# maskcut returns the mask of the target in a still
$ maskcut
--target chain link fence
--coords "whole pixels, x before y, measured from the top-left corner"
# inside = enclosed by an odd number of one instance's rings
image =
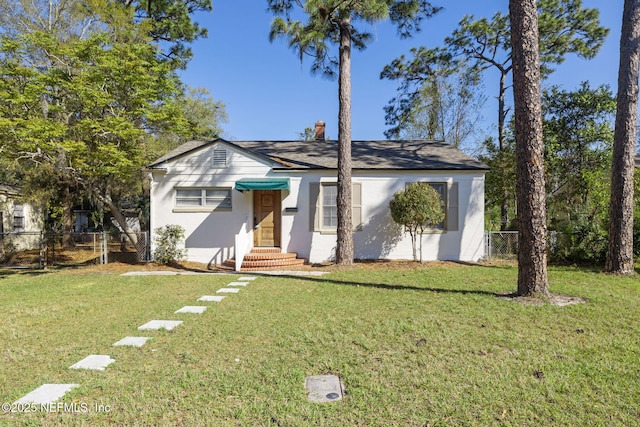
[[[97,233],[35,233],[0,233],[0,267],[7,268],[43,268],[59,266],[76,266],[102,264],[106,264],[110,262],[120,262],[133,264],[148,261],[150,248],[148,234],[143,232],[130,234],[101,232]]]
[[[490,260],[496,259],[509,260],[516,260],[518,252],[518,231],[500,231],[498,232],[487,232],[486,237],[487,259]]]
[[[498,231],[496,232],[486,232],[486,258],[489,260],[495,259],[506,260],[517,260],[518,248],[518,231]],[[560,240],[568,235],[554,231],[550,231],[547,236],[547,241],[548,253],[553,254],[556,249],[560,246]]]

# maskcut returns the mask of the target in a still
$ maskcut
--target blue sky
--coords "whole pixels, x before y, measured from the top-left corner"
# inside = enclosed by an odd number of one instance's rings
[[[266,10],[267,0],[213,0],[214,12],[196,15],[195,20],[208,29],[209,37],[193,44],[194,57],[182,75],[183,81],[193,87],[203,87],[209,90],[215,100],[224,102],[230,122],[223,125],[224,137],[231,140],[296,139],[298,133],[320,120],[326,121],[328,138],[337,138],[337,82],[310,73],[310,61],[306,60],[301,64],[296,54],[281,39],[270,44],[268,36],[272,15]],[[402,40],[397,37],[394,27],[387,23],[381,23],[372,28],[374,39],[367,49],[352,53],[352,139],[384,139],[385,124],[383,108],[396,93],[397,83],[378,79],[383,67],[402,54],[408,55],[411,47],[424,46],[433,47],[442,45],[445,37],[450,35],[464,15],[471,14],[477,17],[491,17],[497,10],[507,14],[508,0],[469,0],[449,1],[433,0],[434,5],[444,6],[444,10],[423,24],[422,31],[410,39]],[[604,3],[597,0],[583,0],[583,6],[600,8],[601,23],[612,30],[597,58],[588,61],[570,55],[544,85],[557,84],[569,89],[576,89],[581,81],[588,80],[593,87],[608,83],[615,94],[619,56],[619,39],[623,2],[619,0]],[[496,108],[497,82],[496,71],[485,75],[485,92],[488,98],[483,114],[484,119],[479,137],[496,134]]]

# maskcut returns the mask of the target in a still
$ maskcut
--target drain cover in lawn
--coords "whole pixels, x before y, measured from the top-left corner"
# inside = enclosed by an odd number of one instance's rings
[[[206,295],[199,298],[198,301],[211,302],[220,302],[226,297],[222,296],[212,296]]]
[[[146,341],[150,339],[149,337],[132,337],[128,336],[117,342],[112,345],[115,346],[129,346],[142,347],[146,342]]]
[[[182,323],[182,321],[164,320],[153,320],[143,325],[138,327],[138,330],[156,330],[165,329],[169,331],[173,329]]]
[[[218,290],[217,293],[237,293],[241,290],[238,288],[222,288]]]
[[[185,313],[198,314],[202,314],[207,308],[207,306],[186,306],[174,312],[177,313]]]
[[[79,386],[79,384],[44,384],[16,401],[15,404],[24,404],[28,403],[43,404],[55,402],[72,389]]]
[[[334,375],[322,375],[320,376],[310,376],[306,378],[305,384],[308,394],[308,401],[313,402],[322,403],[342,400],[343,396],[342,387],[339,377]]]
[[[79,369],[100,370],[104,370],[106,366],[110,365],[112,363],[116,361],[110,358],[110,356],[106,355],[91,355],[71,366],[70,365],[70,369]]]

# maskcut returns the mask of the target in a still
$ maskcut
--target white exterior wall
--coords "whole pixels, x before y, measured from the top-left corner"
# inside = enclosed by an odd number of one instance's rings
[[[12,234],[10,241],[18,251],[35,249],[39,247],[41,239],[39,234],[43,229],[44,222],[42,210],[40,207],[31,202],[23,201],[18,202],[22,205],[22,214],[24,218],[24,228],[16,230],[14,227],[15,197],[5,194],[0,194],[0,210],[2,213],[2,229],[5,234]]]
[[[407,183],[420,181],[458,183],[458,231],[436,231],[424,235],[423,246],[423,260],[443,260],[476,261],[484,256],[484,172],[473,172],[431,171],[423,173],[417,172],[367,172],[353,171],[353,182],[361,183],[362,199],[362,229],[354,233],[355,259],[412,259],[413,255],[410,235],[403,232],[403,228],[392,221],[388,205],[394,193],[404,189]],[[310,231],[309,223],[310,211],[308,189],[311,182],[335,182],[335,178],[321,175],[317,173],[303,174],[299,187],[299,212],[293,217],[283,216],[283,230],[286,219],[290,225],[286,228],[296,239],[283,240],[283,247],[292,252],[296,252],[311,262],[321,262],[333,259],[335,253],[336,235]]]
[[[273,172],[265,161],[223,145],[228,151],[228,167],[223,169],[211,169],[212,146],[167,163],[165,172],[154,171],[151,193],[151,229],[170,224],[179,224],[186,229],[185,243],[190,261],[218,264],[234,256],[234,237],[248,217],[247,230],[252,243],[253,192],[242,193],[232,189],[232,211],[181,212],[174,209],[174,187],[232,187],[239,178],[253,177],[290,177],[290,191],[282,191],[281,245],[284,252],[294,252],[312,262],[321,262],[333,259],[336,245],[336,233],[311,232],[310,222],[311,208],[309,198],[310,182],[336,182],[335,171],[285,172]],[[354,233],[355,258],[360,259],[412,259],[411,237],[391,219],[388,204],[394,192],[404,189],[407,183],[419,181],[458,183],[458,231],[439,231],[425,235],[423,242],[423,260],[447,260],[476,261],[484,256],[484,171],[431,171],[425,172],[353,171],[353,182],[362,184],[362,230]],[[286,208],[297,208],[297,212],[286,212]]]
[[[236,180],[247,177],[264,177],[270,175],[271,167],[264,163],[222,144],[215,144],[161,165],[166,171],[152,171],[150,228],[152,232],[152,253],[154,248],[154,230],[165,225],[180,225],[185,228],[185,244],[188,260],[197,262],[219,264],[225,260],[234,256],[234,238],[248,217],[249,221],[247,230],[251,233],[252,209],[252,193],[232,190],[232,211],[191,212],[175,208],[175,187],[226,187],[233,188]],[[214,149],[223,148],[227,150],[227,168],[212,168],[212,154]],[[250,235],[251,242],[254,237]]]

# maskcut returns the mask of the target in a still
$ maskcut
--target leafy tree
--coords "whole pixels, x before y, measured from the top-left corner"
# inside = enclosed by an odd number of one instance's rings
[[[166,46],[166,50],[160,52],[162,56],[171,62],[174,67],[185,68],[188,62],[192,57],[192,52],[188,44],[202,37],[207,37],[207,30],[191,19],[196,12],[212,12],[212,5],[211,0],[149,0],[145,1],[127,0],[118,0],[116,2],[135,9],[135,22],[139,24],[150,23],[148,34],[154,41],[161,45]]]
[[[516,193],[515,189],[516,175],[516,161],[514,127],[513,120],[506,130],[502,150],[493,138],[489,137],[482,143],[485,151],[479,158],[490,167],[485,177],[485,217],[487,229],[494,231],[501,230],[516,230],[518,226],[511,221],[505,225],[502,209],[506,206],[511,208],[508,213],[508,218],[515,218],[515,207]]]
[[[429,76],[416,80],[408,78],[411,70],[403,65],[403,57],[386,66],[380,77],[399,81],[398,96],[392,99],[385,108],[386,125],[394,126],[385,132],[385,137],[395,139],[432,139],[445,141],[459,148],[475,135],[477,127],[486,98],[480,91],[481,87],[478,74],[475,69],[467,67],[461,61],[453,67],[446,61],[435,57]],[[437,51],[421,48],[421,52],[413,51],[417,55],[437,55]]]
[[[336,263],[342,265],[351,265],[353,261],[353,230],[351,214],[351,77],[351,48],[363,50],[371,39],[371,34],[355,27],[356,23],[370,24],[388,19],[397,26],[400,36],[407,37],[418,30],[423,19],[431,16],[439,10],[425,0],[354,0],[346,2],[342,0],[268,0],[269,9],[276,17],[272,23],[270,35],[271,40],[281,37],[287,40],[290,47],[298,53],[301,61],[306,54],[312,58],[312,72],[334,77],[338,68],[338,97],[339,103],[338,126],[338,158],[337,209],[338,213]],[[333,56],[330,50],[331,45],[338,45],[338,57]],[[301,15],[306,21],[298,20]]]
[[[306,127],[303,132],[298,132],[297,134],[299,139],[305,141],[313,141],[315,138],[315,130],[310,127]]]
[[[75,1],[43,0],[0,0],[0,27],[4,35],[14,37],[24,34],[42,32],[55,35],[64,40],[70,40],[76,38],[82,38],[98,26],[99,16]]]
[[[548,295],[547,264],[547,254],[546,249],[547,235],[545,195],[543,136],[540,85],[540,71],[538,41],[538,15],[536,7],[536,0],[509,0],[510,19],[512,28],[511,42],[512,48],[513,72],[517,174],[516,186],[517,190],[518,225],[518,281],[517,294],[522,295]]]
[[[168,63],[158,61],[154,46],[145,41],[133,39],[126,43],[113,42],[107,33],[94,33],[86,39],[64,42],[47,33],[25,34],[17,39],[5,37],[0,41],[0,71],[3,77],[0,82],[0,134],[5,144],[5,155],[21,165],[39,171],[53,172],[71,188],[82,189],[83,193],[107,208],[125,232],[130,230],[114,198],[114,194],[136,184],[144,164],[145,140],[149,133],[153,133],[170,123],[174,126],[184,125],[180,109],[176,107],[175,96],[179,91],[179,84]],[[48,67],[31,68],[30,61],[34,53],[48,59]]]
[[[196,11],[200,2],[170,2],[147,4],[153,13],[145,18],[145,12],[134,2],[79,1],[0,0],[0,28],[5,36],[2,49],[2,68],[6,75],[3,111],[9,112],[4,130],[30,128],[32,147],[25,147],[26,141],[11,133],[8,142],[21,140],[20,144],[9,143],[0,155],[10,169],[9,180],[21,182],[31,195],[42,197],[52,212],[66,212],[60,218],[65,232],[73,228],[72,209],[75,204],[88,199],[98,206],[106,206],[122,222],[121,208],[132,203],[138,204],[145,189],[141,167],[158,153],[162,154],[177,145],[182,138],[211,138],[220,132],[219,124],[226,118],[222,104],[213,101],[203,89],[184,89],[175,74],[175,67],[184,64],[188,55],[180,58],[172,44],[173,40],[182,45],[192,39],[181,33],[180,25],[191,25],[190,16],[182,14],[179,19],[165,19],[181,10]],[[153,20],[177,26],[162,36]],[[57,130],[55,135],[37,132],[36,126]],[[193,37],[205,36],[194,23],[191,27]],[[169,53],[159,53],[158,45],[171,48]],[[121,172],[108,172],[106,165]],[[98,167],[99,174],[86,164]],[[103,155],[108,153],[114,154],[113,159]],[[21,102],[29,106],[20,109]]]
[[[634,273],[633,244],[633,189],[635,164],[634,155],[637,120],[638,96],[638,84],[640,61],[640,0],[625,0],[624,4],[620,45],[620,61],[618,79],[617,110],[616,114],[612,168],[609,233],[609,246],[606,264],[607,272],[621,274],[630,274]]]
[[[505,149],[506,126],[509,110],[506,103],[506,95],[509,87],[508,76],[512,70],[511,23],[508,15],[498,12],[491,19],[483,18],[476,19],[473,15],[465,16],[451,36],[445,39],[444,47],[429,50],[422,48],[412,50],[413,58],[407,61],[403,56],[389,66],[398,71],[407,70],[402,80],[415,82],[426,81],[432,76],[434,61],[450,61],[452,67],[456,67],[460,64],[465,64],[481,72],[492,70],[499,72],[497,122],[498,128],[497,143],[499,150]],[[573,53],[587,59],[593,58],[601,47],[608,33],[608,29],[599,26],[599,10],[582,8],[582,0],[540,0],[537,5],[539,16],[539,43],[541,74],[543,78],[549,75],[553,70],[553,66],[562,63],[567,55]],[[505,189],[501,203],[502,229],[509,224],[509,191]],[[406,108],[412,107],[412,103],[405,103]]]
[[[148,147],[145,158],[149,162],[155,160],[183,143],[185,139],[190,140],[213,140],[222,134],[221,124],[227,121],[227,116],[225,106],[222,102],[214,100],[205,88],[195,88],[187,87],[184,91],[176,95],[175,108],[180,110],[185,125],[179,127],[171,126],[169,122],[152,135],[148,135],[146,143]]]
[[[423,261],[423,235],[425,231],[437,225],[443,221],[445,217],[443,201],[438,191],[430,185],[426,183],[411,183],[403,190],[395,193],[389,204],[392,218],[396,223],[404,226],[411,236],[414,261],[418,260],[417,255],[416,241],[418,235],[420,236],[419,257],[421,264]]]
[[[59,36],[63,40],[69,40],[73,38],[84,38],[96,30],[109,31],[115,38],[118,34],[127,33],[134,27],[143,30],[151,40],[163,49],[158,51],[159,57],[171,62],[174,68],[185,68],[193,53],[188,44],[207,35],[207,30],[192,19],[194,14],[200,12],[210,12],[212,8],[211,0],[156,0],[152,1],[120,0],[113,1],[103,0],[88,0],[83,2],[72,0],[0,0],[0,26],[6,34],[15,37],[20,34],[40,31]],[[121,10],[123,5],[130,9],[133,19],[124,19]]]
[[[551,229],[562,232],[552,251],[553,256],[576,262],[602,262],[606,255],[607,227],[609,196],[609,181],[613,135],[612,120],[615,109],[615,100],[607,85],[593,89],[584,81],[576,91],[565,91],[555,86],[543,92],[546,184],[548,221]]]

